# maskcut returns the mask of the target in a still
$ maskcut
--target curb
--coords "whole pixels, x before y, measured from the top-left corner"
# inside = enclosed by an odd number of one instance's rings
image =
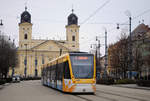
[[[113,87],[119,87],[126,88],[137,89],[146,90],[150,90],[150,88],[146,87],[138,87],[140,86],[135,87],[125,86],[118,85]]]

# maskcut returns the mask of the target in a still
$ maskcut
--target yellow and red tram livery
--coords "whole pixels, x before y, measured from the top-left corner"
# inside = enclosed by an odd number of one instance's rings
[[[64,92],[68,92],[73,93],[71,92],[78,93],[94,93],[96,89],[96,69],[95,58],[93,54],[85,53],[68,53],[59,57],[54,60],[53,60],[47,64],[43,66],[42,71],[42,84],[45,85],[49,86],[53,88],[55,88]]]

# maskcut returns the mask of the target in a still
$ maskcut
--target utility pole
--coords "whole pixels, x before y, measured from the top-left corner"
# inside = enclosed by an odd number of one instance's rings
[[[12,78],[14,75],[15,70],[14,67],[12,67]],[[13,49],[15,45],[15,39],[13,39]],[[16,47],[15,46],[15,48],[16,48]]]
[[[98,46],[96,43],[96,69],[97,79],[100,79],[100,70],[101,72],[100,68],[101,70],[100,65],[100,38],[99,40],[98,36],[96,36],[96,41],[98,41]]]
[[[129,71],[129,77],[131,80],[132,76],[132,42],[131,29],[131,21],[132,19],[130,15],[129,20],[129,69],[128,67]]]
[[[60,57],[62,54],[62,49],[60,47]]]
[[[25,52],[25,58],[24,63],[25,67],[24,71],[25,79],[27,75],[27,44],[25,44],[26,49]]]
[[[132,79],[132,64],[133,60],[132,55],[132,37],[131,33],[132,35],[131,30],[131,22],[132,18],[131,17],[131,13],[128,11],[125,12],[126,14],[129,18],[129,25],[128,23],[129,27],[129,33],[128,46],[128,57],[129,61],[128,59],[128,65],[129,77],[128,78]],[[117,25],[117,29],[119,29],[120,28],[118,23]]]
[[[108,56],[107,51],[107,30],[105,28],[105,66],[104,75],[106,78],[107,74],[107,69],[106,71],[107,65],[107,54]]]
[[[98,62],[97,49],[97,43],[96,43],[95,47],[96,45],[96,54],[95,52],[96,58],[96,78],[97,76],[98,67],[97,69],[98,66]],[[97,37],[98,38],[96,35],[96,40],[97,42]]]
[[[1,18],[0,27],[0,35],[2,35],[3,31],[3,25],[2,20]]]
[[[37,53],[35,49],[35,77],[39,76],[38,75],[37,64],[38,63],[37,58]]]

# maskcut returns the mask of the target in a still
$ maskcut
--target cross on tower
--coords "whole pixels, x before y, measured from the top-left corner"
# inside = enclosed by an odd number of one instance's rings
[[[27,11],[27,6],[25,6],[25,11]]]
[[[72,9],[72,14],[74,11],[74,9]]]
[[[1,22],[0,25],[2,26],[3,25],[2,20],[1,18]]]

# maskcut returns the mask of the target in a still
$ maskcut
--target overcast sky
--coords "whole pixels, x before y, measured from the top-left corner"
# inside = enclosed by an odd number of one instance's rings
[[[128,17],[125,12],[125,11],[129,10],[133,19],[135,16],[136,18],[132,20],[132,30],[138,25],[140,20],[142,22],[143,18],[145,24],[150,25],[150,0],[0,0],[0,19],[3,19],[4,26],[4,30],[5,34],[9,35],[13,40],[15,37],[15,43],[18,44],[18,24],[20,21],[20,17],[21,13],[25,10],[25,5],[26,3],[28,9],[27,9],[31,15],[31,21],[33,24],[33,30],[32,34],[33,38],[40,39],[38,38],[45,39],[60,39],[64,40],[66,36],[66,31],[65,26],[67,23],[67,18],[71,12],[72,6],[74,10],[74,13],[78,16],[80,28],[80,50],[83,51],[88,51],[90,50],[90,46],[91,44],[95,44],[95,36],[99,36],[103,37],[105,29],[107,29],[108,33],[108,44],[113,43],[117,41],[122,29],[127,29],[129,25],[121,25],[119,30],[116,29],[116,23],[122,23],[127,22],[128,24]],[[104,38],[101,38],[101,44],[104,44]],[[101,52],[104,53],[104,46],[101,47]],[[88,20],[89,16],[91,16],[90,19],[89,18]]]

